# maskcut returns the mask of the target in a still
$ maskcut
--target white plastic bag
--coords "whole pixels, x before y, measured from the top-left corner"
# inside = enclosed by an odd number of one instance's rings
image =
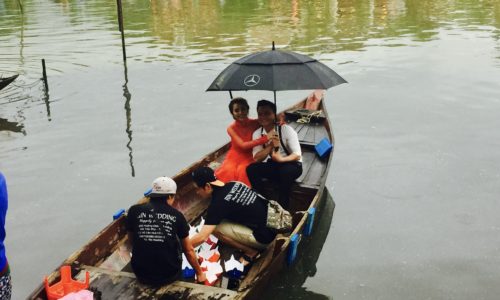
[[[72,292],[61,298],[58,300],[93,300],[93,292],[92,292],[88,290],[81,290],[77,292]]]

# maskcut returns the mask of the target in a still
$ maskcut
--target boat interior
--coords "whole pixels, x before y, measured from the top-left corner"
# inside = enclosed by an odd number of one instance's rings
[[[124,216],[120,216],[117,220],[104,229],[92,240],[88,244],[68,258],[62,265],[72,265],[72,275],[79,280],[84,280],[86,271],[90,273],[90,285],[97,299],[149,299],[156,297],[163,299],[189,299],[195,293],[203,293],[203,297],[218,299],[231,299],[238,293],[251,287],[252,283],[262,270],[267,267],[281,250],[283,245],[287,242],[288,235],[280,235],[262,255],[245,277],[237,282],[231,282],[223,277],[212,288],[193,283],[194,279],[181,280],[167,286],[156,288],[140,284],[136,279],[130,267],[130,250],[127,246],[127,239]],[[296,181],[291,197],[291,212],[294,217],[294,228],[301,229],[304,225],[305,219],[304,215],[307,210],[317,198],[318,190],[324,186],[324,182],[329,166],[329,155],[324,158],[319,157],[315,149],[315,145],[325,138],[334,143],[328,120],[319,106],[317,111],[304,110],[304,100],[282,114],[288,124],[294,128],[298,134],[303,153],[303,173]],[[222,162],[229,147],[228,143],[184,170],[174,177],[178,186],[176,208],[182,212],[191,225],[195,225],[199,223],[205,212],[208,205],[208,201],[200,199],[191,180],[191,171],[197,167],[205,165],[214,166]],[[228,260],[231,255],[239,257],[236,250],[219,242],[219,251],[221,255],[221,262]],[[273,184],[269,182],[265,195],[270,199],[275,198]],[[49,282],[59,281],[59,272],[55,271],[49,278]],[[139,202],[148,200],[145,196]],[[46,299],[40,292],[40,299]]]

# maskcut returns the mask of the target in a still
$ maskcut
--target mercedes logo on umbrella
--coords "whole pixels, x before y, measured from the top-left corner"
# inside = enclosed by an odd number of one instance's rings
[[[244,82],[245,86],[252,87],[256,85],[260,82],[261,77],[255,74],[251,74],[253,75],[249,75],[244,78]]]

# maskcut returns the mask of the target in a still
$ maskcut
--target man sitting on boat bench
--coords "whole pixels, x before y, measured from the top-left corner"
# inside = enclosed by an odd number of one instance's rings
[[[207,212],[204,225],[201,229],[199,233],[191,237],[191,243],[195,247],[202,243],[213,233],[218,239],[226,244],[242,251],[244,255],[239,259],[244,265],[248,265],[258,256],[259,252],[267,248],[268,244],[274,240],[276,233],[266,227],[267,215],[267,202],[257,193],[241,182],[232,181],[225,184],[216,178],[213,170],[207,167],[201,167],[193,172],[192,176],[198,195],[205,199],[211,199]]]
[[[133,205],[128,212],[126,224],[130,243],[133,247],[132,251],[131,266],[139,281],[146,284],[157,286],[164,285],[179,279],[182,271],[181,245],[189,262],[196,272],[198,283],[207,280],[197,260],[196,255],[189,239],[189,226],[183,214],[172,207],[175,200],[177,185],[170,177],[159,177],[153,181],[149,202],[142,204]]]
[[[247,174],[253,188],[258,192],[262,194],[264,189],[264,184],[263,179],[269,179],[277,184],[278,196],[278,201],[282,207],[288,210],[290,209],[289,199],[291,188],[295,181],[302,173],[302,153],[297,133],[290,125],[279,125],[276,130],[280,135],[273,139],[268,143],[264,145],[258,145],[253,148],[253,157],[256,162],[251,164],[247,167]],[[267,100],[259,100],[257,106],[258,120],[261,126],[253,134],[253,140],[275,129],[276,117],[276,108],[275,104]]]

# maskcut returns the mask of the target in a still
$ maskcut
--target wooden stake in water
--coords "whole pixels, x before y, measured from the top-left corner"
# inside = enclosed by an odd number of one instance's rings
[[[121,0],[117,0],[117,7],[118,17],[119,29],[121,33],[122,44],[123,60],[126,61],[126,54],[125,45],[124,32],[123,21],[122,4]]]
[[[42,81],[43,79],[45,89],[43,98],[46,105],[48,121],[51,121],[50,105],[49,96],[48,80],[47,79],[46,68],[45,59],[42,59],[42,74],[43,76]]]
[[[46,92],[48,92],[48,83],[47,79],[46,68],[45,59],[42,59],[42,63],[43,79],[45,87]]]
[[[21,14],[23,14],[23,7],[21,1],[22,0],[18,0],[19,10],[20,8]]]

